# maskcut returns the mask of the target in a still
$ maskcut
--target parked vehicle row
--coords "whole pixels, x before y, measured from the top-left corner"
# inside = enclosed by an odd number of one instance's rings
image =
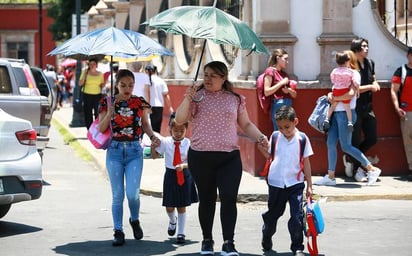
[[[53,91],[53,87],[49,84],[49,80],[45,77],[41,70],[35,68],[31,68],[24,60],[18,59],[0,58],[0,108],[10,114],[30,121],[37,132],[37,149],[41,155],[49,140],[48,135],[53,112],[55,108],[56,95]]]
[[[42,178],[42,159],[43,151],[49,141],[49,131],[53,112],[56,108],[57,104],[57,93],[56,86],[48,79],[40,68],[34,67],[30,67],[24,60],[16,59],[0,58],[0,139],[2,146],[0,149],[0,218],[6,215],[10,209],[12,204],[24,201],[37,199],[41,196],[43,183]]]
[[[32,127],[31,122],[11,115],[0,109],[0,140],[3,146],[0,149],[0,218],[6,215],[12,204],[19,202],[37,199],[41,196],[42,188],[42,165],[40,156],[36,148],[36,144],[37,134],[36,130]]]

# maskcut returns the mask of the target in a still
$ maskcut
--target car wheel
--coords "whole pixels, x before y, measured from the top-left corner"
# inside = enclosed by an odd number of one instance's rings
[[[5,205],[0,205],[0,218],[4,217],[8,212],[11,207],[11,204],[7,204]]]

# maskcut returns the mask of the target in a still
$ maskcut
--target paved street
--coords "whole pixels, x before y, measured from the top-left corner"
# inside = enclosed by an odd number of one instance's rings
[[[127,223],[128,213],[126,209],[124,219],[127,242],[122,248],[111,247],[112,231],[112,223],[110,209],[110,191],[108,182],[103,173],[94,163],[81,160],[69,146],[64,144],[57,129],[51,128],[51,141],[44,155],[44,175],[45,185],[42,197],[38,200],[13,205],[11,211],[0,222],[0,255],[25,256],[40,255],[44,256],[55,255],[84,256],[95,255],[120,255],[124,256],[139,255],[199,255],[201,235],[197,219],[197,204],[189,208],[186,232],[188,243],[182,246],[174,245],[174,239],[167,236],[167,217],[162,207],[160,198],[142,195],[141,220],[145,235],[142,241],[133,241],[131,229]],[[326,230],[318,239],[320,255],[409,255],[412,250],[412,223],[411,218],[412,200],[368,200],[366,201],[334,201],[323,203],[322,208],[325,216]],[[243,204],[239,203],[238,222],[235,238],[236,247],[242,255],[291,255],[289,251],[289,236],[287,230],[287,213],[281,218],[274,242],[274,251],[263,253],[260,246],[261,213],[265,210],[265,205],[262,201]],[[216,216],[214,237],[216,243],[215,250],[219,251],[221,246],[220,223],[217,212]]]

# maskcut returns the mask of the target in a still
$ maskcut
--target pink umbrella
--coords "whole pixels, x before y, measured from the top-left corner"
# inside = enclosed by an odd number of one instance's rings
[[[64,68],[71,66],[76,66],[77,62],[77,60],[69,58],[66,58],[61,64],[61,66],[66,67]]]

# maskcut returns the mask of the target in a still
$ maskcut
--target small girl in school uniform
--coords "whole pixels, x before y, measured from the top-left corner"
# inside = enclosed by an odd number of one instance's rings
[[[159,154],[164,154],[166,170],[165,172],[163,186],[163,197],[162,206],[166,207],[166,211],[169,218],[168,231],[168,236],[174,236],[177,228],[177,236],[176,241],[178,244],[182,244],[186,242],[184,232],[186,220],[186,207],[194,203],[198,202],[198,197],[195,185],[187,165],[187,153],[190,146],[190,140],[185,137],[188,127],[188,123],[181,125],[176,125],[173,114],[169,123],[169,128],[171,136],[165,137],[160,137],[161,145],[152,150],[152,156],[155,157]],[[177,217],[176,213],[175,209],[177,209]]]

